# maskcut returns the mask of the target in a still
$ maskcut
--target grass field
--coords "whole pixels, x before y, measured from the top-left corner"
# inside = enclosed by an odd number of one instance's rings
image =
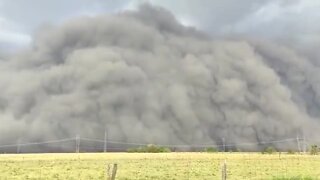
[[[226,160],[228,179],[320,179],[320,157],[308,155],[294,155],[280,154],[264,155],[256,153],[165,153],[157,154],[135,153],[81,153],[79,154],[21,154],[17,155],[9,154],[4,154],[0,155],[0,179],[73,179],[81,179],[85,180],[94,179],[105,179],[107,166],[108,164],[117,163],[118,167],[117,179],[175,179],[179,180],[190,179],[221,179],[221,165]]]

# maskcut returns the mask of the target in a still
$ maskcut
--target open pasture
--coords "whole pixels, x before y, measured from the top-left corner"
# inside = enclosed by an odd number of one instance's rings
[[[117,163],[118,167],[117,175],[117,179],[121,180],[130,179],[175,179],[179,180],[190,179],[221,179],[221,173],[222,165],[225,161],[227,165],[227,179],[320,179],[320,160],[319,156],[304,155],[274,154],[271,155],[255,153],[157,153],[85,153],[73,154],[4,154],[0,155],[0,179],[60,179],[81,179],[85,180],[92,179],[106,179],[106,173],[108,164]]]

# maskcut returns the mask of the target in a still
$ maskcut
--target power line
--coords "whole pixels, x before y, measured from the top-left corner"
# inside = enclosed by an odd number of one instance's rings
[[[212,144],[189,144],[191,145],[183,144],[157,144],[158,146],[171,147],[210,147],[214,146],[215,147],[224,147],[240,146],[257,145],[268,144],[277,143],[288,142],[297,140],[295,138],[291,138],[289,139],[277,140],[273,141],[269,141],[251,142],[243,143],[225,144],[220,145]],[[114,144],[133,145],[141,145],[141,146],[145,145],[149,145],[151,143],[139,143],[133,142],[115,141],[110,141],[109,139],[108,143]],[[100,139],[82,138],[81,139],[89,141],[99,142],[104,143],[105,141]]]
[[[114,141],[108,140],[107,142],[107,132],[105,132],[105,139],[97,139],[81,137],[78,135],[74,138],[69,138],[54,140],[38,142],[31,142],[23,143],[17,142],[19,143],[15,144],[0,145],[0,148],[13,147],[17,147],[17,151],[20,151],[21,146],[43,145],[47,144],[47,145],[55,143],[67,142],[76,141],[76,146],[75,148],[76,152],[80,152],[80,144],[81,140],[84,141],[100,143],[104,143],[103,147],[99,148],[105,152],[106,152],[107,148],[107,143],[113,144],[135,146],[145,146],[149,144],[149,143],[126,142],[124,141]],[[279,140],[269,141],[253,142],[241,143],[225,144],[225,140],[223,138],[223,142],[221,145],[213,144],[157,144],[155,145],[166,147],[186,148],[193,147],[203,148],[204,147],[210,147],[221,148],[226,149],[226,147],[245,146],[261,145],[266,144],[272,144],[290,142],[298,141],[299,149],[300,151],[300,141],[299,137],[295,138],[292,138]],[[114,149],[114,147],[110,148],[108,149]],[[120,149],[124,149],[122,148],[117,148]]]
[[[54,140],[39,142],[30,142],[24,143],[14,144],[0,145],[0,148],[7,147],[17,147],[18,145],[21,146],[39,145],[46,144],[57,143],[61,142],[74,141],[74,138],[66,138],[64,139]]]

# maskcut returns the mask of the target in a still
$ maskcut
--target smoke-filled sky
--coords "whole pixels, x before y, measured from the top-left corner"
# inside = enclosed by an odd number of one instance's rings
[[[274,38],[282,40],[294,40],[300,43],[318,43],[320,39],[319,35],[320,27],[318,21],[320,17],[320,2],[316,0],[242,0],[240,4],[238,0],[202,0],[204,1],[192,0],[187,1],[181,0],[152,0],[148,1],[138,0],[70,0],[66,1],[62,0],[0,0],[0,47],[11,48],[25,46],[33,40],[32,35],[39,27],[63,22],[74,17],[87,15],[93,16],[105,13],[112,13],[122,11],[126,9],[136,9],[139,4],[143,2],[147,2],[164,7],[172,12],[180,22],[186,25],[192,25],[212,35],[241,35],[254,36],[266,38]]]
[[[240,3],[236,0],[173,1],[165,0],[136,1],[82,0],[56,1],[42,0],[0,0],[0,143],[9,143],[18,141],[35,141],[73,137],[76,133],[86,137],[100,138],[106,125],[109,130],[109,138],[129,142],[137,141],[148,143],[173,144],[198,144],[210,142],[219,144],[224,137],[229,143],[256,142],[293,138],[297,135],[308,137],[310,141],[315,141],[320,135],[320,81],[319,60],[320,26],[317,22],[320,18],[320,2],[316,0],[244,0]]]

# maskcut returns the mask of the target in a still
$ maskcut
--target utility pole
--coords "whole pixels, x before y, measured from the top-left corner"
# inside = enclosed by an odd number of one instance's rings
[[[20,138],[17,142],[17,154],[21,153],[20,152]]]
[[[225,142],[225,138],[222,138],[223,148],[224,153],[226,150]]]
[[[299,136],[298,134],[296,139],[299,153],[301,153],[301,149]]]
[[[108,137],[107,131],[107,127],[105,128],[104,141],[104,152],[107,152],[107,135]]]
[[[76,135],[76,153],[79,153],[80,151],[80,135]]]
[[[307,146],[304,134],[303,137],[303,151],[305,154],[307,150]]]

